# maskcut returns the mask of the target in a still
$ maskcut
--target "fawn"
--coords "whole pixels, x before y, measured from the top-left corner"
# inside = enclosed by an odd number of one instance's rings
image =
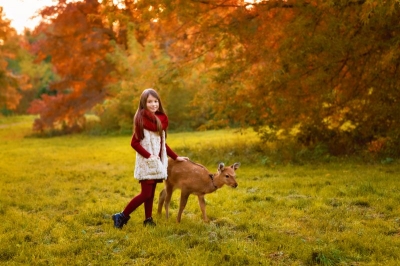
[[[182,213],[186,205],[189,195],[192,194],[197,195],[199,204],[203,217],[203,221],[208,221],[205,208],[205,201],[204,196],[215,191],[225,185],[227,185],[236,188],[238,185],[235,178],[236,176],[235,172],[239,167],[241,163],[234,163],[232,166],[226,167],[223,162],[218,165],[217,173],[212,174],[202,165],[189,161],[180,162],[169,159],[168,166],[168,177],[165,181],[165,187],[160,194],[158,206],[158,214],[162,214],[162,206],[165,205],[166,217],[169,218],[169,205],[171,200],[172,194],[175,189],[181,189],[181,195],[178,215],[177,216],[178,224],[181,220]]]

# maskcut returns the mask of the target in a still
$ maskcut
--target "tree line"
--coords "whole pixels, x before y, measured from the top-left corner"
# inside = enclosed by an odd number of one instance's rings
[[[400,2],[395,0],[382,1],[342,0],[271,0],[267,1],[219,0],[191,0],[187,1],[167,0],[138,1],[88,0],[70,3],[65,0],[59,0],[57,4],[41,9],[42,23],[33,31],[20,36],[10,27],[7,19],[1,16],[0,82],[1,86],[0,102],[3,114],[27,112],[38,115],[33,127],[40,132],[57,129],[70,132],[82,130],[87,124],[84,114],[93,113],[99,117],[101,128],[107,130],[131,130],[137,99],[144,88],[153,87],[159,91],[166,105],[172,129],[189,130],[202,130],[227,127],[252,127],[259,133],[262,141],[291,144],[302,149],[324,148],[331,154],[337,155],[364,152],[397,156],[400,142],[400,74],[400,28],[397,21],[400,16]]]

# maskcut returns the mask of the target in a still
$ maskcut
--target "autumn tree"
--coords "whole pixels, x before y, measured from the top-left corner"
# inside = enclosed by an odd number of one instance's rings
[[[399,128],[399,76],[399,30],[397,21],[400,14],[400,3],[396,1],[259,1],[253,3],[222,1],[159,1],[150,3],[164,11],[159,13],[159,31],[168,52],[178,61],[183,62],[202,57],[208,65],[209,76],[213,81],[213,85],[199,90],[201,94],[208,95],[207,105],[212,109],[210,119],[230,123],[237,123],[252,126],[261,132],[266,140],[293,140],[309,148],[324,144],[332,154],[351,153],[378,143],[383,150],[385,144],[392,153],[400,139]],[[197,100],[197,107],[201,108],[202,103]]]
[[[196,98],[207,99],[202,96],[210,97],[208,91],[212,91],[212,67],[219,64],[216,60],[224,60],[222,54],[214,53],[217,48],[227,50],[219,42],[226,34],[218,30],[222,27],[214,27],[227,14],[232,11],[224,8],[211,12],[207,5],[191,1],[176,2],[172,1],[139,1],[135,2],[129,1],[120,1],[123,5],[124,15],[135,27],[133,35],[143,47],[148,43],[157,43],[156,49],[162,49],[169,57],[168,63],[164,63],[164,70],[158,72],[158,76],[153,79],[154,84],[166,100],[168,111],[175,128],[185,128],[189,127],[200,128],[206,128],[217,124],[225,126],[226,121],[213,122],[211,105],[191,105]],[[205,48],[199,45],[209,34],[213,35]],[[124,20],[118,20],[118,25],[124,24]],[[206,35],[202,29],[209,31]]]
[[[21,41],[15,30],[10,25],[10,21],[4,17],[2,7],[0,7],[0,107],[3,111],[10,110],[15,110],[18,106],[22,97],[20,93],[29,88],[29,84],[26,76],[19,74],[17,70],[10,64],[15,58],[21,49],[19,45]]]
[[[68,131],[72,128],[82,128],[85,121],[84,114],[92,109],[100,115],[101,123],[104,128],[119,130],[131,129],[132,119],[134,108],[133,100],[145,87],[154,87],[167,99],[176,100],[175,94],[180,90],[184,90],[179,99],[186,99],[186,111],[180,103],[180,109],[176,108],[174,104],[170,104],[172,116],[176,116],[175,124],[182,125],[184,119],[188,120],[188,105],[195,90],[190,91],[186,88],[189,83],[193,86],[198,85],[197,80],[184,83],[178,73],[183,73],[183,69],[177,69],[166,53],[164,47],[157,42],[157,14],[150,8],[139,3],[134,4],[129,1],[119,1],[125,5],[117,4],[113,1],[93,1],[89,0],[76,3],[68,3],[61,1],[55,6],[46,8],[40,13],[49,22],[44,22],[36,31],[38,41],[33,44],[34,49],[39,55],[39,59],[49,59],[60,79],[50,84],[50,88],[56,95],[43,95],[41,99],[34,101],[30,109],[31,113],[38,113],[41,117],[35,121],[34,129],[41,131],[51,129],[60,124]]]
[[[126,41],[124,45],[113,42],[114,50],[107,58],[115,66],[115,70],[110,74],[116,81],[109,85],[109,91],[113,96],[102,103],[97,105],[94,109],[99,116],[103,129],[127,131],[131,132],[133,117],[136,111],[138,99],[144,89],[152,87],[157,87],[157,82],[169,63],[167,56],[163,55],[163,51],[154,46],[154,44],[148,43],[141,45],[134,36],[134,24],[127,24]]]
[[[265,96],[258,95],[271,110],[268,121],[282,136],[293,137],[300,142],[310,147],[324,143],[332,154],[353,153],[376,141],[386,142],[388,150],[392,154],[397,153],[393,149],[400,140],[399,124],[400,120],[398,100],[400,95],[398,75],[400,59],[398,45],[400,31],[397,25],[400,12],[400,5],[398,1],[379,2],[375,1],[292,1],[289,6],[294,15],[284,29],[285,39],[280,43],[277,55],[279,59],[279,72],[269,75],[256,81],[258,86]],[[263,75],[255,73],[258,78]]]
[[[14,44],[18,46],[15,50],[13,58],[8,59],[8,67],[14,74],[18,76],[19,84],[19,89],[18,91],[21,97],[17,106],[17,107],[11,111],[16,114],[26,114],[31,102],[39,97],[43,94],[53,94],[54,92],[49,89],[49,84],[57,78],[48,59],[35,63],[36,57],[34,53],[34,49],[30,44],[35,42],[35,38],[31,34],[31,33],[28,29],[24,33],[14,37],[12,41]]]
[[[36,30],[36,34],[42,36],[36,45],[39,60],[49,59],[60,79],[50,84],[50,89],[56,92],[55,96],[44,94],[41,99],[35,100],[30,107],[30,113],[39,114],[40,118],[35,120],[34,129],[41,131],[61,125],[66,130],[80,130],[84,125],[85,121],[84,114],[94,106],[108,97],[107,85],[111,80],[110,73],[114,67],[104,58],[113,49],[109,41],[116,38],[110,22],[103,20],[101,5],[97,0],[88,0],[81,2],[68,3],[64,0],[60,0],[57,5],[44,8],[41,12],[44,21]]]
[[[135,93],[125,88],[145,86],[146,74],[170,102],[177,94],[191,104],[193,125],[198,128],[229,126],[251,126],[261,133],[264,140],[291,142],[310,149],[323,145],[333,154],[351,153],[368,148],[372,152],[386,151],[392,154],[398,153],[394,148],[400,141],[399,118],[399,35],[398,18],[400,14],[400,3],[394,0],[384,1],[289,0],[251,1],[232,0],[198,1],[158,0],[149,1],[113,0],[87,1],[67,4],[62,0],[56,7],[45,9],[43,14],[48,15],[51,23],[47,25],[42,54],[50,57],[62,80],[51,87],[58,91],[56,96],[43,98],[32,106],[41,116],[38,126],[49,126],[55,121],[72,121],[108,96],[113,97],[114,107],[125,108],[121,100],[134,98]],[[112,80],[112,69],[121,82],[108,86]],[[114,55],[114,61],[105,59],[107,52]],[[140,63],[155,70],[150,74]],[[149,61],[163,59],[159,65]],[[154,51],[145,51],[149,47],[154,47]]]

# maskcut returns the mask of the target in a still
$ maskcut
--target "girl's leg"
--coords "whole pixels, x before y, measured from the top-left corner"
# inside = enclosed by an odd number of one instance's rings
[[[157,183],[153,183],[152,186],[151,194],[148,198],[144,203],[145,213],[145,218],[147,219],[151,217],[152,217],[152,213],[154,197],[155,192]]]
[[[145,182],[141,182],[141,193],[134,197],[128,204],[125,208],[123,212],[124,216],[129,216],[133,211],[143,203],[147,202],[149,200],[154,198],[154,193],[155,185],[157,184],[149,184]]]

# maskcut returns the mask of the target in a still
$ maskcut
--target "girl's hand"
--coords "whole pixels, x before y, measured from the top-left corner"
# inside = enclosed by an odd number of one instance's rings
[[[151,159],[159,159],[159,157],[155,155],[152,155],[148,158]]]
[[[190,159],[188,157],[184,157],[178,156],[176,159],[176,161],[182,161],[180,162],[184,161],[188,161]]]

